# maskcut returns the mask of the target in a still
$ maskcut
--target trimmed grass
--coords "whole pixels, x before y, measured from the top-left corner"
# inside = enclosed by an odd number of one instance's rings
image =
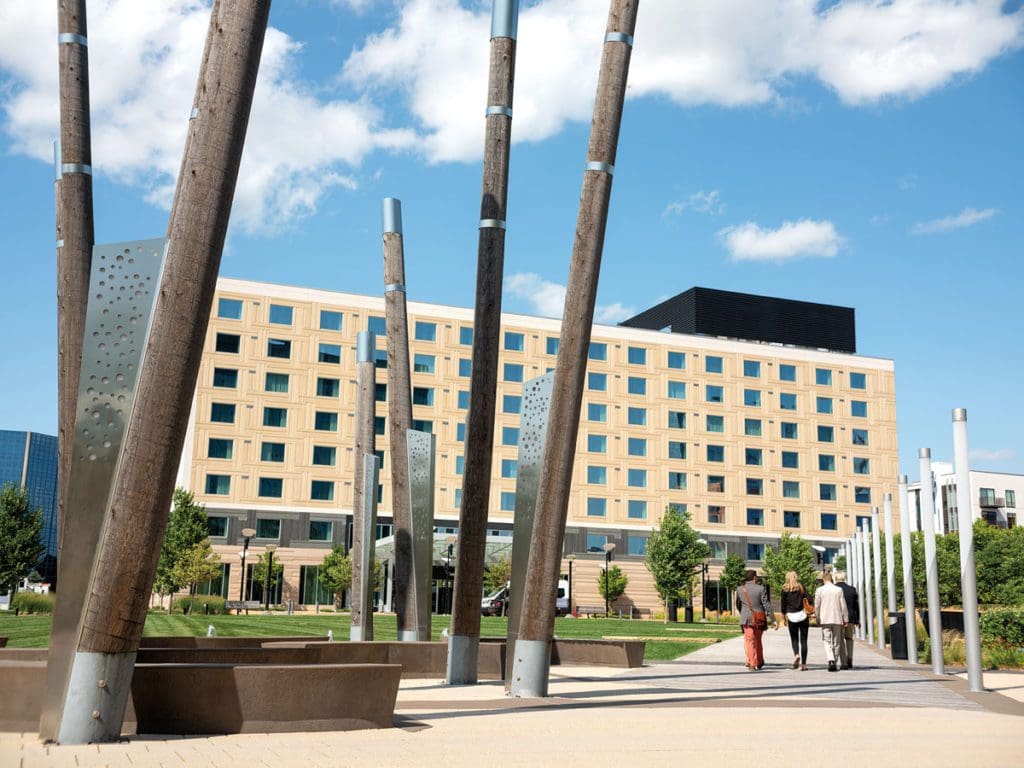
[[[186,616],[179,614],[152,613],[148,615],[144,631],[144,636],[204,636],[209,625],[213,625],[218,636],[246,636],[327,635],[328,630],[333,630],[335,640],[348,640],[351,617],[346,613],[302,614],[292,616],[252,612],[247,616],[202,615]],[[652,639],[647,641],[645,659],[653,661],[673,659],[695,651],[714,639],[723,640],[738,635],[736,625],[692,624],[666,624],[660,621],[557,618],[555,625],[555,636],[567,638],[643,637]],[[4,612],[0,617],[0,636],[9,636],[8,647],[44,647],[48,644],[51,616],[17,616]],[[374,615],[375,638],[382,640],[396,640],[396,620],[393,614]],[[505,636],[507,620],[501,617],[481,617],[481,632],[483,636]],[[449,626],[449,616],[434,616],[432,638],[438,639],[442,630]]]

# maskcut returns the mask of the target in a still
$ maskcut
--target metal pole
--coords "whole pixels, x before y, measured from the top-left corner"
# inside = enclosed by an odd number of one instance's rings
[[[264,586],[265,596],[264,594],[265,606],[265,611],[269,612],[271,583],[273,566],[273,556],[274,550],[268,545],[267,550],[268,558],[267,569],[265,576]]]
[[[462,502],[457,546],[459,571],[456,575],[446,680],[450,684],[477,684],[481,612],[480,607],[486,551],[486,534],[490,497],[500,331],[514,78],[519,0],[493,0],[485,132],[470,389],[471,395],[467,420]]]
[[[377,481],[374,477],[372,485],[366,483],[367,462],[368,455],[376,458],[376,437],[375,433],[376,333],[361,330],[357,335],[357,391],[355,407],[355,438],[353,488],[352,564],[350,641],[374,640],[372,599],[373,565],[375,550],[375,521],[369,522],[376,505]]]
[[[868,643],[873,645],[875,641],[874,613],[871,550],[871,534],[870,525],[861,526],[861,540],[863,572],[862,576],[865,588],[863,604],[866,610],[866,630]]]
[[[954,457],[957,490],[956,495],[961,571],[962,603],[964,614],[964,630],[967,658],[969,691],[976,692],[984,691],[982,667],[977,589],[973,534],[973,494],[970,483],[969,460],[966,409],[959,408],[952,411],[953,427]]]
[[[702,564],[701,576],[702,594],[702,620],[706,620],[706,585],[707,564],[706,562]]]
[[[929,637],[933,672],[940,675],[944,673],[944,662],[942,638],[940,593],[939,589],[934,510],[932,493],[931,452],[929,448],[920,448],[919,455],[921,490],[920,497],[922,526],[924,530],[924,541],[927,587],[927,602]]]
[[[908,480],[906,475],[900,475],[898,488],[900,509],[900,527],[903,583],[904,587],[904,607],[908,656],[908,663],[918,664],[917,648],[916,615],[912,560],[912,547],[909,498],[908,489]]]
[[[573,609],[573,594],[572,590],[573,584],[573,565],[574,557],[571,553],[567,558],[569,563],[568,574],[568,615],[575,615]]]
[[[856,539],[855,534],[847,539],[848,567],[850,578],[850,582],[858,594],[858,599],[862,595],[858,568]],[[863,620],[855,628],[855,637],[861,638],[863,627]]]
[[[568,282],[545,450],[545,466],[541,476],[523,606],[523,613],[514,655],[511,692],[518,697],[547,696],[551,645],[554,622],[554,600],[565,532],[585,375],[619,134],[638,6],[637,0],[612,0],[608,19]]]
[[[856,587],[862,608],[861,615],[861,620],[857,630],[858,637],[862,640],[866,640],[867,636],[867,609],[864,603],[866,592],[864,581],[863,554],[862,538],[858,530],[851,539],[851,543],[855,567]]]
[[[886,642],[885,635],[885,622],[883,606],[882,582],[881,545],[880,540],[881,536],[878,507],[874,506],[872,510],[872,551],[874,563],[875,609],[877,620],[877,644],[879,649],[884,650]]]
[[[886,558],[886,574],[888,617],[887,624],[890,628],[890,634],[896,621],[897,612],[895,563],[894,558],[894,518],[892,504],[892,493],[885,493],[884,500],[885,548]],[[892,641],[890,636],[890,645]]]

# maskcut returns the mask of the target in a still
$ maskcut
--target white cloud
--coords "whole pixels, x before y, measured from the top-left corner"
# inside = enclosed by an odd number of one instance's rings
[[[1016,458],[1015,450],[1004,448],[995,450],[983,449],[973,449],[969,451],[969,458],[973,461],[1009,461]]]
[[[902,191],[909,191],[915,189],[917,184],[917,176],[914,174],[908,174],[901,177],[897,182],[898,188]]]
[[[844,238],[838,234],[832,222],[803,219],[795,222],[786,221],[776,229],[763,229],[753,221],[719,230],[718,235],[734,261],[756,261],[781,263],[803,257],[835,257],[844,243]]]
[[[504,287],[508,294],[527,302],[535,313],[544,317],[561,318],[564,308],[566,286],[545,279],[535,273],[517,273],[504,278]],[[617,302],[609,305],[598,305],[595,309],[594,322],[604,324],[615,324],[636,314],[635,309]]]
[[[662,212],[662,219],[674,215],[679,215],[688,210],[692,210],[698,213],[717,215],[723,213],[726,206],[721,202],[719,189],[707,193],[701,190],[690,195],[685,200],[670,202]]]
[[[953,230],[969,227],[991,218],[996,214],[997,210],[992,208],[981,210],[977,210],[973,208],[966,208],[958,214],[928,221],[916,223],[910,230],[911,234],[917,235],[942,233]]]

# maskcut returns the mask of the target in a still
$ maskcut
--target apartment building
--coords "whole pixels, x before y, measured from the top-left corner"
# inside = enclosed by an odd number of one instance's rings
[[[1024,499],[1024,474],[1002,473],[979,470],[969,470],[970,486],[968,496],[973,520],[983,519],[990,525],[1003,528],[1015,527],[1018,521],[1016,500],[1019,493]],[[949,462],[932,462],[932,488],[937,533],[943,533],[958,530],[958,490],[954,465]],[[921,483],[919,479],[908,484],[909,504],[914,530],[920,530],[920,503]]]
[[[845,539],[895,485],[898,469],[893,361],[854,354],[853,310],[695,289],[699,301],[688,301],[690,291],[619,326],[594,325],[564,548],[575,564],[574,601],[595,602],[606,542],[615,544],[615,560],[631,576],[625,603],[657,608],[657,597],[642,561],[648,536],[668,506],[686,510],[712,548],[707,595],[714,602],[717,574],[727,553],[737,552],[756,568],[784,531],[801,535],[821,549],[823,563],[832,559]],[[285,567],[283,585],[272,598],[309,605],[321,600],[316,568],[332,545],[350,542],[353,466],[356,333],[375,330],[378,344],[377,447],[382,456],[379,536],[386,551],[391,529],[383,298],[222,278],[218,282],[179,479],[207,507],[212,539],[224,565],[224,576],[210,588],[236,600],[242,593],[239,553],[241,528],[255,528],[247,571],[263,546],[272,543]],[[458,534],[473,329],[472,309],[408,302],[414,426],[437,435],[435,526],[440,540]],[[523,383],[554,369],[561,325],[554,319],[508,314],[503,316],[489,534],[497,541],[511,535],[516,483],[519,416]],[[435,571],[440,591],[458,564],[447,561],[440,546]],[[245,595],[260,599],[263,590],[247,581]],[[803,344],[826,341],[815,348],[786,342],[793,331]],[[690,319],[720,316],[720,322],[686,324]]]

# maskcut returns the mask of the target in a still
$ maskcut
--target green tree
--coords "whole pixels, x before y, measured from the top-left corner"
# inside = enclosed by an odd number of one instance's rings
[[[269,585],[267,581],[269,557],[269,553],[265,552],[260,554],[259,558],[253,568],[253,583],[259,585],[264,591],[264,602],[268,593],[273,596],[277,587],[280,582],[283,571],[283,563],[278,559],[274,559],[270,574]]]
[[[658,527],[652,533],[648,541],[645,565],[653,577],[656,589],[663,601],[674,599],[691,591],[695,571],[711,554],[709,546],[689,524],[689,513],[678,511],[670,506],[665,512]]]
[[[835,571],[846,571],[847,565],[847,559],[845,555],[840,555],[835,558],[833,564]]]
[[[193,550],[204,541],[209,545],[209,530],[205,508],[201,504],[196,504],[192,493],[180,487],[174,490],[172,508],[158,562],[154,586],[159,594],[173,594],[191,583],[186,577],[185,572],[180,564],[184,559],[197,558]]]
[[[991,526],[981,519],[974,526],[975,559],[978,583],[979,601],[984,604],[1015,605],[1024,605],[1024,528],[1001,529]]]
[[[504,586],[511,580],[511,568],[512,566],[510,557],[504,557],[494,563],[490,564],[485,567],[484,580],[485,593],[489,594]]]
[[[219,557],[212,549],[209,536],[180,553],[174,565],[173,572],[176,581],[189,587],[190,595],[195,595],[197,585],[203,582],[208,581],[220,575],[221,571]]]
[[[771,590],[773,595],[780,595],[787,571],[794,571],[800,583],[808,593],[813,595],[816,588],[816,574],[814,568],[816,558],[809,542],[788,532],[784,532],[781,537],[777,551],[770,547],[765,548],[764,577]]]
[[[605,569],[602,568],[598,580],[599,594],[609,602],[613,602],[624,594],[628,583],[628,578],[621,570],[618,566],[612,566],[607,572],[607,579]]]
[[[320,568],[319,578],[325,590],[333,596],[333,600],[337,603],[345,591],[351,588],[352,578],[352,565],[351,558],[343,551],[341,547],[336,545],[325,558]]]
[[[747,565],[745,560],[739,555],[735,553],[729,553],[726,558],[724,566],[719,578],[722,587],[731,592],[736,589],[744,582]]]
[[[27,491],[19,486],[9,482],[0,489],[0,588],[10,588],[13,593],[18,583],[37,565],[45,550],[41,537],[43,523],[41,510],[32,508]]]

